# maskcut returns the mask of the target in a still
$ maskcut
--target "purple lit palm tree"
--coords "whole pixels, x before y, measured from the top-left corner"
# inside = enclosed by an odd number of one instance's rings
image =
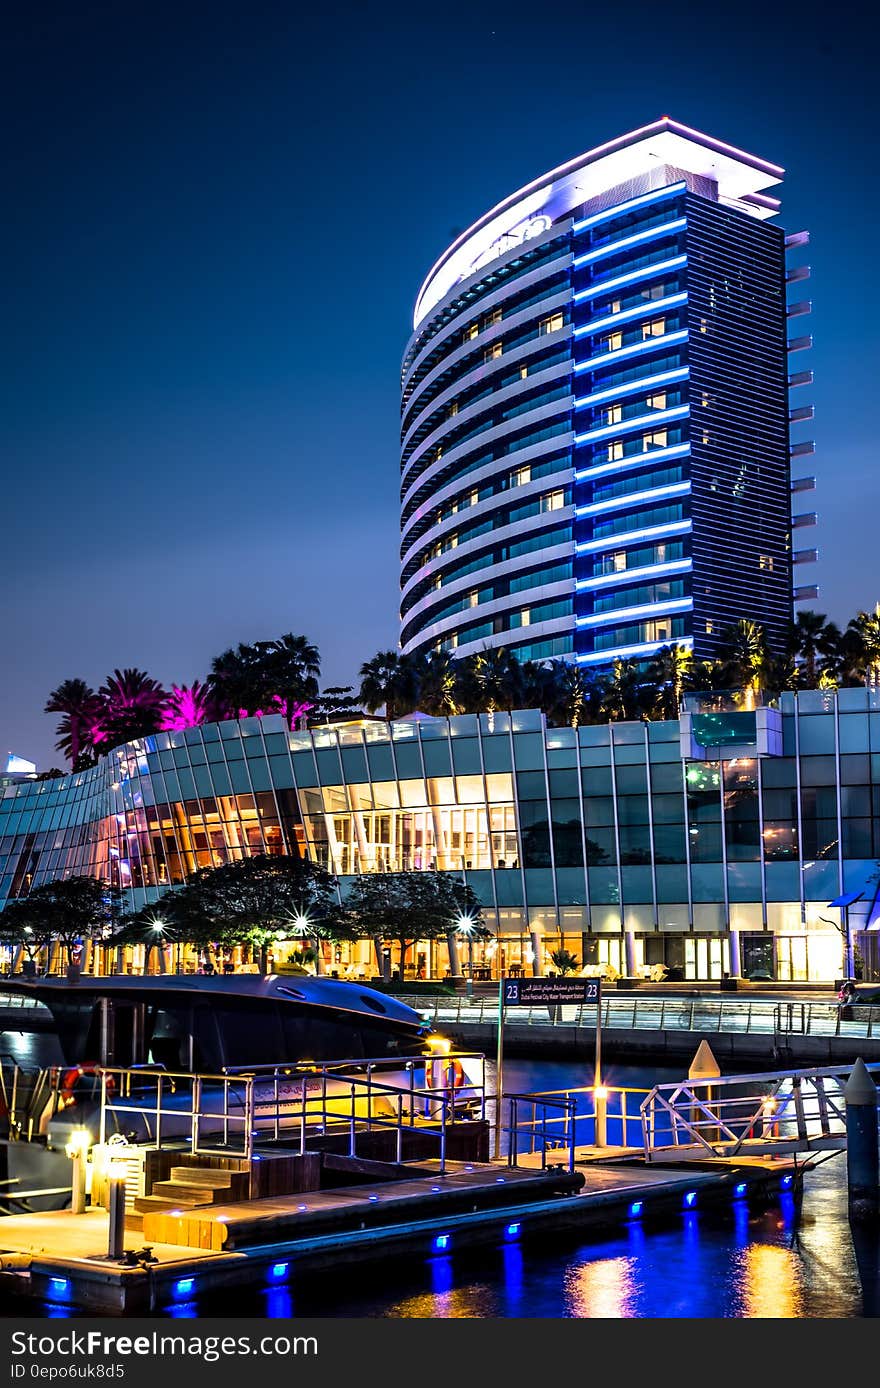
[[[162,712],[159,726],[160,730],[181,730],[217,720],[220,714],[216,701],[210,689],[196,679],[191,686],[181,686],[173,685]]]
[[[115,669],[98,691],[103,707],[101,722],[102,741],[106,741],[111,746],[158,730],[168,698],[167,692],[159,683],[137,668]]]
[[[48,713],[60,713],[62,717],[56,728],[58,739],[55,745],[67,758],[74,769],[83,756],[89,756],[94,750],[93,735],[101,713],[102,703],[96,692],[81,679],[74,678],[63,681],[49,696],[44,711]]]

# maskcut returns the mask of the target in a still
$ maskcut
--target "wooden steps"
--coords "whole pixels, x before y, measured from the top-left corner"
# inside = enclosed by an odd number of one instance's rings
[[[133,1204],[135,1213],[141,1215],[203,1208],[220,1202],[230,1203],[247,1197],[248,1171],[196,1165],[172,1166],[169,1178],[154,1181],[149,1195],[135,1197]]]

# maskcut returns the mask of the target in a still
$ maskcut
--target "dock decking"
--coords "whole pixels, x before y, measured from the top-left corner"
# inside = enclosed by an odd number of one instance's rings
[[[107,1258],[108,1217],[99,1206],[77,1216],[68,1211],[10,1216],[0,1220],[0,1287],[5,1295],[113,1314],[155,1312],[222,1287],[232,1288],[293,1275],[300,1268],[397,1253],[422,1256],[549,1231],[618,1226],[632,1218],[667,1219],[690,1207],[721,1203],[752,1193],[765,1197],[793,1178],[796,1169],[790,1159],[705,1162],[702,1166],[666,1167],[632,1159],[596,1159],[594,1151],[584,1154],[574,1174],[557,1167],[545,1172],[493,1163],[448,1163],[444,1176],[423,1161],[411,1178],[196,1208],[143,1214],[144,1231],[129,1229],[125,1246],[135,1251],[148,1244],[156,1261],[151,1266],[124,1266]]]

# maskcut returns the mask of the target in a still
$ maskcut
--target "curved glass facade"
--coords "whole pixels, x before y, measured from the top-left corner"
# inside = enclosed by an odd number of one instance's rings
[[[842,944],[835,898],[852,892],[851,927],[863,950],[867,977],[880,970],[876,865],[880,852],[880,691],[855,689],[781,696],[779,708],[729,714],[699,707],[674,721],[552,729],[537,711],[333,725],[292,733],[279,715],[156,734],[116,749],[90,771],[51,780],[0,781],[0,902],[67,874],[90,873],[123,887],[128,906],[141,907],[196,870],[258,852],[303,851],[339,876],[341,891],[354,872],[439,870],[460,874],[476,892],[496,939],[486,962],[495,971],[527,956],[536,936],[547,968],[551,949],[563,943],[587,963],[610,963],[622,971],[642,972],[659,963],[684,968],[687,978],[767,971],[781,978],[833,979],[840,973]]]
[[[762,622],[773,645],[780,640],[793,611],[784,232],[767,222],[779,204],[760,190],[778,183],[783,170],[665,118],[543,176],[483,217],[440,258],[420,291],[402,372],[401,485],[401,646],[406,653],[446,650],[462,655],[503,644],[524,659],[563,655],[601,668],[618,656],[647,657],[674,639],[709,659],[725,626],[742,616]]]

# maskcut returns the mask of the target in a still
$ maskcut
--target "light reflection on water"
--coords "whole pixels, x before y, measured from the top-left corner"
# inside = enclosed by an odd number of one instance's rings
[[[169,1313],[179,1316],[230,1314],[280,1318],[292,1316],[438,1318],[714,1318],[848,1318],[880,1315],[880,1260],[876,1235],[853,1235],[846,1216],[845,1157],[838,1156],[807,1175],[801,1213],[791,1193],[784,1193],[766,1210],[751,1209],[745,1200],[732,1201],[727,1209],[691,1211],[659,1228],[634,1219],[615,1234],[595,1232],[587,1239],[561,1235],[418,1259],[398,1258],[294,1275],[289,1284],[182,1304]],[[504,1089],[524,1091],[582,1085],[591,1078],[580,1063],[507,1061]],[[609,1084],[640,1086],[680,1077],[678,1071],[617,1066],[605,1076]],[[24,1061],[37,1051],[47,1064],[49,1037],[26,1038],[7,1035]],[[68,1315],[66,1308],[45,1306],[43,1316]]]

